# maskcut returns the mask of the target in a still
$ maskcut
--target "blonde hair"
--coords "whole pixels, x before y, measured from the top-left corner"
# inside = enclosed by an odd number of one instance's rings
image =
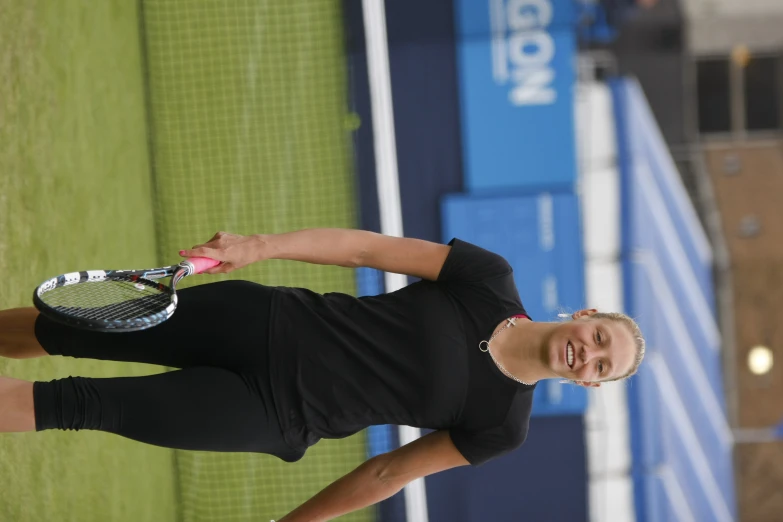
[[[602,382],[609,382],[627,379],[637,372],[645,354],[646,343],[638,324],[631,318],[625,314],[613,312],[611,313],[604,313],[598,312],[591,315],[590,318],[595,319],[606,319],[622,323],[628,328],[634,339],[636,351],[634,362],[630,370],[623,376],[608,380]]]

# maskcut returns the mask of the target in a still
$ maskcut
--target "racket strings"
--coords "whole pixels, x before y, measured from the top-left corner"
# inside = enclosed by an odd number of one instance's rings
[[[144,281],[132,281],[124,279],[110,279],[102,281],[86,282],[57,288],[41,296],[44,303],[57,311],[79,319],[106,321],[122,321],[149,317],[165,310],[172,303],[170,294],[160,289],[157,284]]]

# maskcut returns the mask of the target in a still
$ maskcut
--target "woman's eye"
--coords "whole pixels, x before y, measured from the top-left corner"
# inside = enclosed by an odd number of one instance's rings
[[[604,366],[602,362],[600,360],[598,364],[599,374],[602,375],[603,375],[604,371]]]
[[[601,334],[600,332],[597,332],[597,341],[600,345],[602,339]]]

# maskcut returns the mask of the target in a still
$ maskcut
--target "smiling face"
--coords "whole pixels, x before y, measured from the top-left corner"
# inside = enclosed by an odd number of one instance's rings
[[[634,366],[637,350],[634,338],[628,327],[621,322],[604,318],[592,318],[585,314],[572,321],[561,324],[555,328],[546,345],[544,357],[551,370],[560,377],[579,382],[592,383],[617,379],[626,376]]]

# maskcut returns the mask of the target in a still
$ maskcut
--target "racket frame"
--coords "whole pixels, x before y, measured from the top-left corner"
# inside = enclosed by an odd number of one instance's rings
[[[66,273],[45,281],[36,288],[33,294],[33,305],[46,317],[66,325],[95,331],[110,332],[127,332],[143,330],[159,324],[171,317],[176,309],[178,300],[175,289],[181,279],[197,272],[196,266],[187,259],[178,264],[159,268],[136,270],[94,270]],[[165,309],[145,317],[113,321],[81,318],[61,312],[45,303],[41,296],[54,289],[75,284],[89,284],[112,280],[124,280],[151,287],[170,296],[171,302]],[[169,286],[155,281],[167,277],[173,277]]]

